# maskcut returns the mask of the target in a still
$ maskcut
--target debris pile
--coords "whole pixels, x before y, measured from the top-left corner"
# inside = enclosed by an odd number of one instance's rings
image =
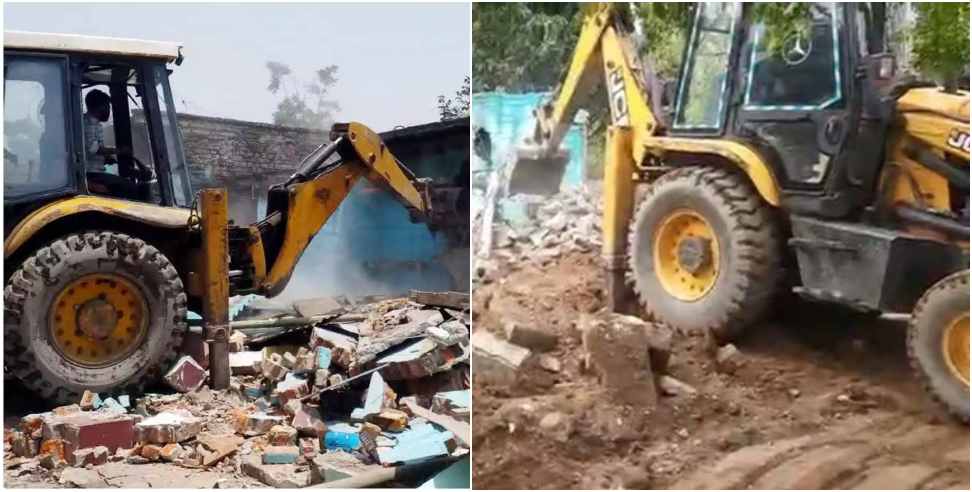
[[[468,454],[470,445],[469,336],[470,315],[468,294],[413,292],[410,297],[359,304],[325,299],[296,304],[297,315],[319,320],[308,326],[285,322],[295,313],[272,313],[281,326],[253,318],[275,309],[252,300],[233,315],[251,317],[234,325],[252,325],[234,332],[230,357],[231,387],[225,391],[209,390],[204,362],[185,355],[163,377],[175,394],[147,394],[135,400],[125,395],[110,397],[86,391],[79,403],[58,407],[48,412],[26,416],[5,435],[7,462],[14,460],[19,474],[37,474],[40,478],[73,485],[85,469],[98,471],[105,463],[131,465],[164,464],[188,469],[214,471],[238,485],[252,479],[269,486],[290,488],[340,480],[355,480],[355,484],[377,484],[389,479],[388,470],[405,464],[434,463],[441,470]],[[120,486],[101,474],[88,481],[105,486]]]
[[[488,264],[482,260],[497,254],[514,263],[526,261],[549,261],[571,252],[586,252],[597,251],[601,244],[601,196],[593,187],[583,186],[578,188],[564,190],[555,195],[547,197],[520,195],[505,199],[504,204],[524,210],[521,219],[496,220],[491,225],[492,236],[490,241],[484,241],[478,252],[478,265]],[[478,226],[486,228],[486,223]]]

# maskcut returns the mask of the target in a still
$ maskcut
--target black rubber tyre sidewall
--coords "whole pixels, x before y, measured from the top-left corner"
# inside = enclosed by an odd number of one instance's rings
[[[908,340],[908,350],[913,367],[924,382],[927,390],[952,413],[967,423],[969,419],[970,405],[970,389],[954,376],[949,368],[942,350],[943,337],[947,326],[960,314],[969,312],[968,270],[951,275],[930,288],[919,302],[909,327]]]
[[[172,263],[155,248],[123,234],[111,232],[89,232],[56,240],[26,260],[21,269],[29,272],[28,277],[39,277],[22,301],[19,319],[10,320],[19,336],[20,349],[18,377],[43,396],[56,401],[74,398],[86,389],[101,393],[138,392],[143,384],[158,377],[163,365],[170,363],[176,354],[173,349],[181,345],[185,314],[185,295]],[[67,361],[54,347],[50,338],[48,318],[53,301],[64,286],[83,275],[100,272],[123,276],[140,289],[148,308],[148,331],[139,347],[124,359],[106,367],[90,368]]]

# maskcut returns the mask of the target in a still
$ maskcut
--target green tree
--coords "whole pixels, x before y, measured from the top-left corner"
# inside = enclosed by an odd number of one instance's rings
[[[334,121],[334,113],[341,109],[337,102],[328,98],[329,91],[336,84],[338,67],[334,65],[330,65],[316,71],[315,76],[311,81],[301,84],[289,66],[275,61],[267,61],[266,66],[271,75],[267,90],[273,94],[282,96],[272,116],[274,124],[295,127],[325,130],[330,128]]]
[[[437,104],[441,122],[445,121],[469,116],[471,94],[470,81],[470,77],[464,77],[463,85],[455,93],[455,97],[451,99],[443,95],[438,96]]]
[[[914,3],[917,16],[912,32],[912,51],[915,61],[915,66],[922,74],[948,86],[953,87],[957,79],[967,74],[969,63],[969,24],[970,6],[968,2],[956,3]]]

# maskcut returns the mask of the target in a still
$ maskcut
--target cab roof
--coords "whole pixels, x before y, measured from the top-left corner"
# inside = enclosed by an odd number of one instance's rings
[[[4,31],[4,49],[82,53],[106,54],[159,59],[178,64],[182,62],[181,43],[122,38],[52,33],[47,33],[16,31]]]

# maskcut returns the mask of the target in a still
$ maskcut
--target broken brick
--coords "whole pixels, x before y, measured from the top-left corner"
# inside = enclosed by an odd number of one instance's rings
[[[177,443],[169,443],[161,448],[160,456],[162,460],[169,462],[174,462],[183,454],[185,450]]]
[[[241,352],[245,350],[245,345],[247,337],[243,332],[234,330],[231,334],[229,338],[229,351],[232,353],[237,352]]]
[[[286,405],[287,401],[298,399],[309,394],[310,390],[306,380],[296,377],[287,376],[289,377],[278,383],[272,395],[276,397],[281,405]]]
[[[283,359],[281,355],[277,353],[272,353],[267,357],[265,356],[262,362],[262,374],[271,381],[281,381],[289,373],[288,369],[283,365]]]
[[[23,432],[13,431],[11,439],[13,452],[16,456],[27,457],[33,457],[38,454],[41,440],[32,438],[29,434]]]
[[[66,452],[72,452],[79,449],[106,446],[112,453],[120,447],[129,448],[134,445],[135,435],[134,425],[135,419],[129,415],[113,413],[85,413],[78,415],[73,415],[55,422],[49,422],[47,428],[54,436],[58,436],[66,442]]]
[[[289,370],[294,369],[297,362],[297,356],[289,352],[285,352],[282,357],[282,365]]]
[[[263,353],[259,351],[240,351],[238,352],[231,352],[229,355],[230,370],[232,375],[256,375],[262,372]]]
[[[198,434],[202,429],[203,421],[185,410],[173,410],[160,413],[142,421],[135,425],[139,442],[163,444],[182,442]]]
[[[206,370],[201,366],[190,356],[183,356],[171,368],[164,378],[169,385],[178,392],[185,393],[197,390],[206,381]]]
[[[404,412],[394,409],[384,409],[377,414],[368,417],[368,421],[380,427],[385,430],[393,432],[400,432],[406,429],[408,425],[408,415]]]
[[[301,454],[305,459],[310,460],[319,453],[320,441],[316,438],[300,438],[298,444]]]
[[[316,437],[320,438],[326,433],[327,427],[322,419],[318,408],[305,405],[301,405],[295,414],[291,423],[292,427],[296,429],[300,436]]]
[[[201,460],[200,464],[207,467],[214,464],[223,458],[236,452],[240,445],[244,442],[244,438],[234,435],[219,435],[207,433],[202,433],[197,438],[198,443],[197,450],[201,456]]]
[[[97,409],[101,406],[102,402],[99,394],[89,390],[85,390],[80,401],[79,405],[82,410],[93,410]]]
[[[79,405],[75,404],[71,404],[57,407],[52,410],[53,415],[58,416],[64,416],[76,414],[82,411]]]
[[[141,447],[140,454],[142,457],[150,461],[155,461],[159,460],[162,454],[162,447],[154,444],[146,444]]]
[[[265,464],[293,464],[301,454],[299,449],[295,446],[270,446],[264,450],[262,457],[262,462]]]
[[[291,446],[296,444],[297,434],[297,430],[292,427],[284,425],[276,425],[271,428],[267,434],[267,438],[269,443],[274,446]]]
[[[355,360],[355,356],[357,344],[357,340],[353,337],[328,329],[326,324],[324,327],[315,328],[312,333],[310,344],[312,348],[324,347],[330,349],[331,355],[331,363],[343,368],[349,368]]]
[[[280,416],[271,415],[261,412],[253,412],[255,413],[246,414],[242,420],[237,420],[237,432],[245,436],[250,437],[265,434],[274,426],[284,424],[284,417]]]

